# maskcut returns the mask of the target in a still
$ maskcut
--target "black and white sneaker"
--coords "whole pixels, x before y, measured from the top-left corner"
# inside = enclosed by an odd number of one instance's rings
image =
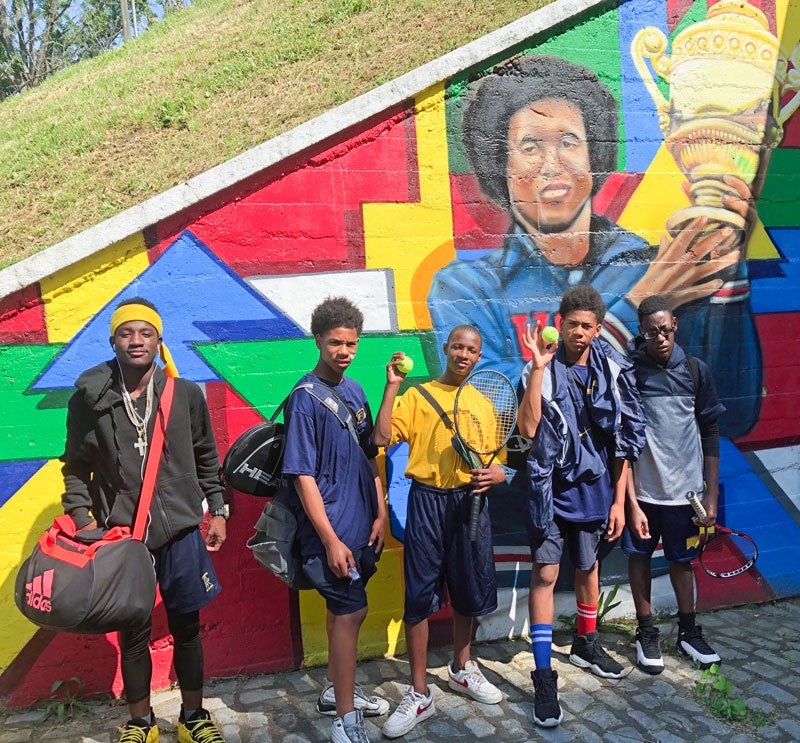
[[[361,711],[364,717],[371,717],[385,715],[388,711],[390,706],[388,701],[378,696],[368,696],[357,683],[354,692],[354,709]],[[334,690],[331,682],[327,681],[318,699],[316,707],[319,713],[328,716],[336,716],[336,703]]]
[[[540,727],[555,727],[563,720],[563,714],[560,704],[557,688],[558,673],[550,668],[532,670],[531,675],[535,692],[534,703],[534,722]]]
[[[711,665],[721,663],[720,657],[710,646],[705,640],[702,633],[702,626],[696,625],[687,631],[679,630],[677,645],[677,649],[680,654],[690,657],[694,661],[698,663],[702,669],[708,669]]]
[[[664,668],[664,664],[659,645],[659,628],[650,626],[648,627],[637,627],[636,634],[637,664],[638,668],[646,673],[654,675],[661,673]]]
[[[589,670],[596,675],[604,678],[619,679],[630,673],[630,668],[626,668],[610,656],[600,644],[598,632],[592,632],[585,635],[578,635],[573,642],[569,659],[572,664]]]

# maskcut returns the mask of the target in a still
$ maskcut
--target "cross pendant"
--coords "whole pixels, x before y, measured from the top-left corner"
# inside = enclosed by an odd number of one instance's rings
[[[145,451],[147,444],[145,440],[140,438],[133,446],[137,449],[141,457],[144,457]]]

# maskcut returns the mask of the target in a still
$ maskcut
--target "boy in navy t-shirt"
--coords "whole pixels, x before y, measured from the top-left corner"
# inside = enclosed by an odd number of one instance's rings
[[[356,354],[364,316],[349,300],[339,297],[326,299],[312,313],[311,328],[320,355],[317,364],[299,383],[311,382],[323,400],[302,389],[293,392],[285,408],[286,442],[283,472],[302,506],[297,517],[304,574],[327,603],[326,625],[329,645],[328,677],[330,681],[318,699],[317,711],[335,716],[331,737],[332,743],[362,743],[367,740],[362,715],[384,715],[389,706],[385,699],[365,696],[355,685],[358,633],[367,612],[366,582],[376,571],[376,562],[384,544],[386,508],[375,458],[378,449],[371,443],[373,420],[363,389],[358,383],[343,376]]]

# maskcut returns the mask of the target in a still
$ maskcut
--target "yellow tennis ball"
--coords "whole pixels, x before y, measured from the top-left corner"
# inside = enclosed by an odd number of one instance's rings
[[[414,363],[413,359],[407,356],[405,356],[396,363],[396,367],[397,371],[403,374],[409,374],[413,369]]]
[[[544,342],[549,345],[554,343],[558,341],[559,337],[559,333],[556,328],[551,326],[547,326],[542,330],[541,335]]]

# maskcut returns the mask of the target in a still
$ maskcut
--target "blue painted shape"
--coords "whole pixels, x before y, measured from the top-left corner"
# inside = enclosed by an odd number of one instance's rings
[[[759,546],[759,556],[756,567],[779,597],[800,594],[800,527],[771,493],[733,443],[727,439],[721,439],[720,468],[720,479],[724,486],[724,502],[719,521],[727,526],[750,534]]]
[[[654,25],[668,35],[666,18],[667,14],[666,0],[637,0],[637,2],[623,2],[618,6],[619,20],[620,66],[622,101],[622,113],[626,142],[626,154],[625,171],[630,172],[646,172],[664,138],[659,126],[655,105],[634,65],[630,49],[631,42],[641,28]]]
[[[45,370],[31,388],[35,390],[70,388],[85,369],[110,358],[109,337],[110,317],[120,301],[138,296],[144,297],[156,305],[164,321],[164,337],[181,376],[196,382],[219,381],[219,377],[192,348],[194,343],[215,341],[296,338],[305,336],[302,330],[238,276],[201,241],[189,231],[185,231],[155,262],[114,297],[70,342]]]
[[[26,460],[28,461],[8,462],[0,463],[0,507],[1,507],[49,460]]]
[[[779,260],[763,262],[778,265],[782,275],[765,277],[757,272],[751,274],[751,302],[755,313],[793,312],[800,311],[800,227],[790,227],[786,228],[767,228],[768,235],[783,258]],[[757,263],[753,260],[749,265]]]
[[[402,442],[393,445],[386,450],[385,462],[386,466],[387,492],[389,511],[390,529],[393,536],[402,543],[404,539],[408,499],[408,493],[412,481],[404,476],[407,465],[409,449],[407,443]]]

